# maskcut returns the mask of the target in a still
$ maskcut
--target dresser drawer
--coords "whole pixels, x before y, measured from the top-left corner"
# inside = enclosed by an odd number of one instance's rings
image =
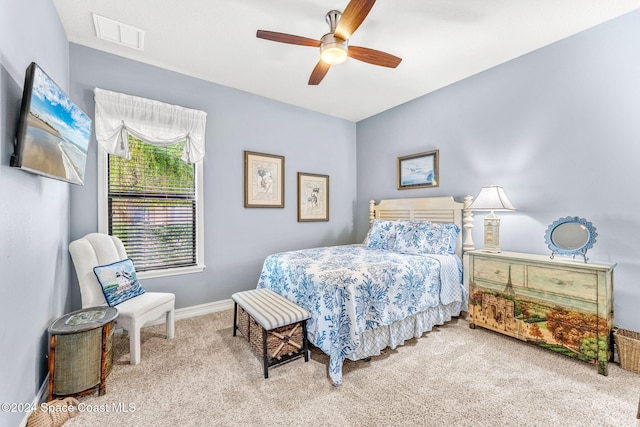
[[[580,271],[575,271],[567,269],[560,269],[529,265],[527,268],[527,286],[529,289],[583,299],[596,301],[597,293],[598,279],[596,273]]]
[[[524,282],[524,264],[512,263],[504,261],[479,257],[475,257],[473,265],[473,279],[477,284],[491,285],[491,284],[503,287],[508,283],[510,277],[512,285],[518,287],[522,287]]]

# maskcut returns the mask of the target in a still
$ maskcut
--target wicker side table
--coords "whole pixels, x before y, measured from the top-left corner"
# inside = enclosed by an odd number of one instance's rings
[[[49,329],[49,358],[48,365],[49,371],[48,400],[50,401],[57,397],[74,396],[92,393],[97,389],[99,395],[104,395],[106,379],[113,365],[112,338],[113,323],[119,313],[116,308],[105,306],[82,309],[62,316],[53,322]]]

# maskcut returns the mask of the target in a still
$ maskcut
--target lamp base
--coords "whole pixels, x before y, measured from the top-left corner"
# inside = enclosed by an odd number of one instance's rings
[[[484,248],[482,249],[484,252],[497,253],[501,252],[499,245],[499,237],[500,219],[492,210],[491,213],[485,217],[484,222]]]

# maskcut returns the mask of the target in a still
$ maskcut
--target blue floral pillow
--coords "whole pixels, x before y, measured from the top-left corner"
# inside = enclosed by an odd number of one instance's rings
[[[459,232],[459,228],[454,224],[435,224],[428,222],[405,222],[397,224],[396,231],[396,240],[394,250],[403,253],[447,254],[455,253],[456,242]]]
[[[454,254],[460,229],[457,225],[449,223],[436,223],[431,225],[427,234],[427,239],[425,244],[425,248],[429,253],[438,254]]]
[[[455,254],[457,241],[459,237],[460,233],[460,228],[455,224],[439,224],[442,226],[448,229],[450,234],[449,249],[448,253],[453,254]]]
[[[130,258],[107,265],[95,267],[93,270],[101,287],[106,300],[109,306],[115,306],[134,297],[145,293],[144,289],[137,279],[134,266]]]
[[[373,222],[365,240],[364,243],[368,248],[377,249],[393,249],[396,237],[396,221],[380,220],[376,219]]]
[[[426,232],[430,224],[429,222],[405,221],[397,223],[396,230],[396,238],[393,250],[402,253],[425,253],[422,249],[426,236]]]

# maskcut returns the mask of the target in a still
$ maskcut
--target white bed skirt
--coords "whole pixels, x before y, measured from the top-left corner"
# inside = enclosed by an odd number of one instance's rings
[[[363,333],[361,339],[361,345],[350,355],[347,358],[354,361],[374,356],[380,355],[382,350],[388,347],[394,349],[398,346],[403,345],[406,340],[421,337],[424,333],[432,330],[434,326],[442,325],[450,320],[454,317],[458,317],[462,311],[468,309],[465,305],[459,302],[454,302],[448,305],[437,306],[395,322],[387,326],[382,326],[372,330],[368,330]]]

